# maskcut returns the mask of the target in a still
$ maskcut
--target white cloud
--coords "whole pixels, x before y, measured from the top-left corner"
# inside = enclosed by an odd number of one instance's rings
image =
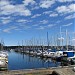
[[[17,15],[30,16],[31,15],[31,11],[24,6],[23,4],[15,5],[11,4],[7,1],[2,2],[1,0],[1,3],[4,3],[0,5],[0,15],[8,15],[13,14]]]
[[[18,22],[28,22],[28,20],[20,19],[18,20],[16,21]]]
[[[50,28],[56,25],[54,24],[50,24],[45,26],[40,26],[37,28],[36,29],[42,30]]]
[[[48,16],[52,17],[57,17],[59,15],[57,13],[53,13]]]
[[[75,12],[75,4],[71,4],[67,6],[61,6],[56,8],[56,11],[59,13],[70,13]]]
[[[54,0],[41,0],[40,5],[40,7],[44,8],[48,8],[52,6],[55,2]]]
[[[7,23],[11,22],[11,17],[9,16],[7,17],[0,17],[1,21],[3,24],[7,24]]]
[[[70,26],[74,23],[70,23],[68,24],[62,26]]]
[[[43,26],[41,26],[35,29],[41,30],[44,30],[46,28]]]
[[[23,24],[28,23],[33,21],[32,20],[20,19],[15,22],[17,22],[22,24],[25,23]],[[23,26],[24,26],[25,25],[23,25]]]
[[[75,12],[75,4],[72,4],[67,7],[69,8],[71,12]]]
[[[0,17],[2,20],[11,19],[11,17],[9,16],[5,17]]]
[[[56,25],[54,24],[50,24],[46,27],[49,28],[50,28]]]
[[[12,33],[9,31],[16,29],[18,27],[14,26],[12,26],[8,28],[3,30],[3,32],[8,33]]]
[[[75,14],[73,14],[71,15],[65,17],[66,20],[75,18]]]
[[[45,24],[49,23],[48,22],[48,20],[43,20],[41,21],[40,22],[40,23]]]
[[[6,24],[12,21],[8,19],[9,20],[5,19],[7,20],[2,20],[3,25],[4,24]]]
[[[30,18],[35,18],[41,16],[41,14],[35,14],[35,15]]]
[[[39,6],[36,6],[31,9],[31,10],[35,10],[39,9]]]
[[[4,0],[0,0],[0,7],[3,6],[8,5],[10,3],[8,1]]]
[[[42,13],[44,14],[49,14],[53,11],[46,11],[44,12]]]
[[[34,0],[24,0],[23,2],[25,6],[26,4],[26,6],[30,4],[32,5],[36,3]]]
[[[55,1],[62,2],[71,2],[75,0],[57,0]]]

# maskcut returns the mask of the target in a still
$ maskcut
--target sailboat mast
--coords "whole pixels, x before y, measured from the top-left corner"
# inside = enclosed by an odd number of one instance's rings
[[[66,47],[68,51],[68,32],[66,28]]]
[[[49,49],[49,42],[48,31],[47,33],[47,43]]]
[[[3,39],[1,39],[1,50],[3,50],[3,44],[4,46],[3,42]]]
[[[60,50],[61,48],[62,44],[62,40],[61,29],[61,25],[60,28]]]
[[[74,33],[74,51],[75,49],[75,31]]]

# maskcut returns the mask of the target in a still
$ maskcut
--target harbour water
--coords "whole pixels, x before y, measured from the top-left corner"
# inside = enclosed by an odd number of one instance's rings
[[[49,59],[37,57],[36,56],[32,56],[20,53],[12,51],[8,52],[9,57],[8,55],[8,70],[13,70],[26,69],[34,69],[41,68],[45,68],[58,67],[60,64],[60,62],[55,62],[57,61],[51,60],[49,57]]]

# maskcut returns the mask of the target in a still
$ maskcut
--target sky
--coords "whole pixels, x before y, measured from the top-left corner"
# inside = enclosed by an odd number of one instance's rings
[[[18,42],[22,43],[22,40],[39,39],[41,39],[46,40],[47,38],[47,33],[48,31],[48,36],[49,40],[52,40],[51,37],[55,37],[54,38],[58,35],[59,38],[60,36],[60,27],[61,29],[62,37],[66,38],[65,37],[65,32],[67,29],[68,34],[71,39],[75,40],[74,33],[75,35],[75,1],[73,0],[0,0],[0,38],[1,42],[3,40],[6,46],[7,44],[7,46],[14,45],[18,45]]]

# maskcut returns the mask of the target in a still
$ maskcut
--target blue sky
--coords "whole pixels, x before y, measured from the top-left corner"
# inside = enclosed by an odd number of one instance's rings
[[[74,34],[75,30],[74,23],[75,25],[74,19],[75,21],[75,1],[73,0],[0,0],[0,40],[3,39],[5,43],[5,45],[17,45],[19,40],[20,44],[22,40],[29,40],[33,38],[46,40],[47,32],[49,33],[49,39],[53,40],[51,39],[52,35],[54,37],[58,35],[59,38],[60,36],[60,28],[61,26],[61,30],[63,33],[62,35],[65,39],[65,32],[67,28],[68,33],[70,37],[70,38],[74,40],[75,39]]]

